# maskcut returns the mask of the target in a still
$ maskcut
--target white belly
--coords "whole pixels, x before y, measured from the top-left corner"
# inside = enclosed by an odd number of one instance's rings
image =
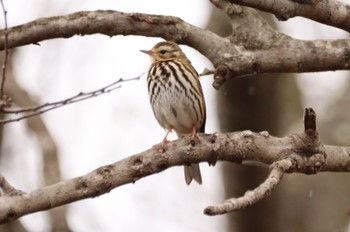
[[[191,102],[185,94],[181,94],[173,89],[167,89],[165,93],[160,93],[158,97],[154,100],[153,109],[155,116],[162,127],[169,130],[173,129],[179,134],[188,134],[192,132],[194,126],[197,130],[201,126],[194,109],[195,107],[199,107],[197,103]]]

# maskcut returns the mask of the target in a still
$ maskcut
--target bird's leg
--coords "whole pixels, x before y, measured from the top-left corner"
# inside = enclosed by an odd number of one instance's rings
[[[194,140],[197,136],[198,138],[197,132],[194,126],[193,127],[192,129],[191,140]]]
[[[167,130],[165,137],[164,136],[162,143],[161,141],[161,145],[164,149],[164,144],[167,142],[174,143],[172,141],[167,139],[168,136],[171,131],[172,133],[172,129],[168,129],[170,130]]]
[[[200,140],[196,130],[194,126],[193,125],[191,136],[191,140],[190,141],[192,146],[194,146],[197,138],[200,142]]]

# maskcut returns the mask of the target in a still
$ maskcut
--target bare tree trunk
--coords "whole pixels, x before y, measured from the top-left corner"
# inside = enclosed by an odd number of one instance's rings
[[[236,79],[229,82],[222,86],[217,95],[219,123],[221,132],[248,130],[257,131],[263,131],[265,130],[274,135],[281,135],[297,117],[300,117],[300,98],[295,79],[290,75],[283,78],[279,77],[275,74],[271,75],[266,74],[249,78]],[[273,193],[271,197],[248,209],[234,213],[228,214],[228,231],[267,231],[271,232],[276,231],[281,231],[279,219],[279,212],[280,194]],[[231,164],[225,164],[223,170],[226,198],[242,195],[246,191],[254,188],[266,178],[268,170],[257,167],[250,167]],[[230,24],[222,17],[223,13],[215,9],[210,20],[209,29],[216,31],[220,35],[230,34],[224,28],[220,31],[215,30],[227,24],[230,30]]]
[[[40,116],[36,116],[28,119],[27,123],[29,129],[35,133],[39,142],[43,157],[43,169],[44,180],[46,185],[50,185],[60,181],[61,177],[58,159],[58,154],[56,144],[46,126],[44,122]],[[5,94],[13,99],[14,104],[24,108],[26,107],[39,105],[39,103],[35,102],[29,93],[28,93],[18,85],[16,81],[14,76],[12,67],[10,62],[8,62],[6,76],[7,76],[5,88]],[[49,211],[51,224],[51,229],[53,232],[57,231],[71,231],[68,226],[66,218],[66,208],[67,207],[63,206]],[[0,63],[3,64],[3,56],[0,56]]]
[[[25,228],[19,220],[18,220],[2,225],[0,225],[0,232],[27,232],[26,228]],[[3,135],[4,129],[3,131],[3,126],[0,126],[0,147],[3,147]],[[10,64],[7,68],[7,72],[9,73],[11,79],[12,78],[14,77],[12,76],[13,72],[11,65]],[[1,52],[0,55],[0,65],[2,66],[4,62],[4,52]],[[4,153],[0,152],[0,158],[2,158],[3,154]],[[1,120],[3,116],[4,115],[0,115]],[[0,71],[0,76],[2,76],[1,72]]]
[[[27,232],[27,231],[23,225],[21,224],[19,220],[18,220],[2,225],[0,225],[0,232]]]
[[[274,135],[280,135],[283,133],[280,129],[282,124],[281,115],[285,109],[280,107],[286,100],[282,95],[285,88],[294,88],[296,99],[298,99],[298,92],[294,80],[289,78],[271,77],[272,78],[258,76],[253,78],[236,80],[226,84],[218,93],[218,111],[221,131],[237,131],[244,130],[263,131],[265,130]],[[239,231],[253,231],[260,227],[259,231],[281,231],[278,219],[280,196],[276,193],[259,204],[244,211],[236,213],[229,214],[230,227],[229,231],[236,229]],[[246,191],[254,188],[266,178],[268,170],[257,167],[249,167],[230,164],[226,164],[223,171],[224,177],[226,198],[241,195]],[[293,107],[296,105],[290,104],[289,107]]]

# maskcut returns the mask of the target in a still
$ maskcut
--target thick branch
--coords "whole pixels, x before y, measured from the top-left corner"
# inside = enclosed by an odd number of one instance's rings
[[[160,172],[170,167],[201,162],[214,163],[218,160],[240,163],[244,161],[256,161],[271,165],[274,161],[289,158],[296,164],[287,171],[292,172],[300,172],[310,174],[322,171],[350,172],[350,147],[343,147],[323,146],[318,143],[310,142],[308,135],[304,133],[291,135],[281,138],[271,136],[267,133],[254,133],[250,131],[243,132],[210,134],[200,136],[200,143],[195,146],[190,145],[190,138],[184,138],[167,144],[165,153],[157,146],[144,152],[127,158],[110,165],[101,167],[86,175],[54,184],[34,191],[11,197],[5,195],[0,198],[0,222],[5,223],[27,214],[56,207],[64,204],[91,197],[95,197],[108,192],[114,188],[129,183],[134,183],[141,178]]]
[[[274,14],[279,20],[287,20],[292,17],[301,16],[313,20],[317,22],[339,28],[344,30],[350,32],[350,6],[346,3],[335,0],[266,0],[262,1],[248,0],[226,0],[229,2],[237,4],[244,6],[247,6],[264,11]]]
[[[326,71],[328,68],[338,66],[335,70],[349,69],[350,40],[320,40],[306,41],[294,39],[273,29],[254,9],[238,5],[232,4],[224,0],[210,0],[214,5],[224,11],[231,19],[233,33],[228,37],[233,44],[240,45],[244,48],[240,52],[241,56],[228,56],[235,53],[233,51],[229,52],[229,48],[227,48],[226,53],[221,55],[221,60],[217,63],[219,64],[216,69],[214,87],[218,88],[227,80],[237,77],[262,73],[289,72],[308,72],[311,70]],[[333,63],[337,59],[338,65]],[[343,64],[342,69],[338,64]],[[328,47],[333,47],[329,51]],[[327,58],[334,57],[331,59]]]
[[[158,37],[188,45],[196,49],[211,60],[217,69],[216,79],[223,79],[216,82],[216,88],[225,80],[239,76],[250,75],[261,73],[284,72],[309,72],[335,70],[349,70],[350,40],[320,40],[308,41],[296,40],[277,32],[269,30],[261,31],[260,36],[264,37],[264,33],[268,33],[269,40],[265,43],[259,43],[248,49],[241,47],[226,38],[222,38],[207,30],[199,28],[174,17],[142,14],[136,13],[124,13],[113,11],[93,11],[91,12],[78,12],[70,15],[39,19],[26,24],[8,29],[8,47],[15,47],[30,44],[36,44],[47,39],[71,37],[75,35],[84,35],[100,33],[111,36],[116,35],[138,35]],[[4,49],[5,32],[0,30],[0,49]],[[241,15],[245,12],[228,11],[227,13]]]
[[[153,37],[161,37],[168,40],[172,40],[178,42],[186,42],[189,46],[193,45],[195,41],[202,41],[201,46],[209,44],[219,37],[213,33],[197,27],[185,22],[179,18],[170,16],[164,16],[135,13],[126,13],[108,10],[93,11],[77,12],[69,15],[45,18],[38,19],[26,24],[14,27],[8,29],[8,47],[10,48],[33,44],[37,44],[42,41],[57,38],[69,38],[78,35],[84,36],[98,33],[110,36],[121,35],[139,35]],[[5,30],[0,30],[0,50],[4,50]],[[204,37],[209,40],[204,44]]]
[[[254,204],[270,195],[280,182],[285,172],[289,172],[292,167],[296,165],[294,159],[288,157],[292,157],[292,154],[285,154],[286,158],[276,161],[270,165],[271,171],[269,175],[265,181],[256,188],[252,190],[247,191],[242,197],[229,199],[222,203],[214,206],[210,206],[205,209],[204,213],[208,215],[213,215],[224,214],[233,211],[246,208]],[[316,114],[312,108],[306,108],[304,115],[304,134],[302,135],[303,141],[300,148],[296,148],[297,150],[302,149],[305,147],[313,148],[315,157],[318,157],[315,154],[319,149],[323,154],[323,146],[319,143],[318,134],[316,130]]]

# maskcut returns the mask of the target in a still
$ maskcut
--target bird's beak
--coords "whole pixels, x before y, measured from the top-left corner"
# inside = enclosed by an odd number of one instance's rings
[[[152,57],[154,56],[154,55],[153,51],[149,50],[140,50],[140,52],[142,52]]]

